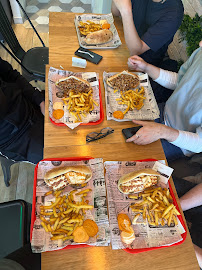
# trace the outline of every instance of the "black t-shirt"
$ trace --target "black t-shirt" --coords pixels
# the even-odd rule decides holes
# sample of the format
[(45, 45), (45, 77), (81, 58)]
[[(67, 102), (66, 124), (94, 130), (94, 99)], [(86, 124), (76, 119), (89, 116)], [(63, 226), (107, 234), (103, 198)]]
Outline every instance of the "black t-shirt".
[(162, 60), (167, 50), (168, 46), (172, 41), (174, 36), (182, 21), (184, 9), (181, 0), (169, 0), (158, 2), (154, 2), (151, 0), (131, 0), (132, 4), (133, 19), (138, 33), (140, 37), (151, 49), (139, 56), (141, 56), (146, 61), (153, 64), (158, 65)]

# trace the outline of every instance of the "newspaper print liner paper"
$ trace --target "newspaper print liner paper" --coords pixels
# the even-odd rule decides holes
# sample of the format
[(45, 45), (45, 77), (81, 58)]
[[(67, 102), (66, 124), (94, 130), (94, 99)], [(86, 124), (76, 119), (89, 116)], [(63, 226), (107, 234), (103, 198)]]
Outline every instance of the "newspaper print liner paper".
[[(63, 123), (65, 124), (72, 129), (76, 127), (82, 123), (97, 122), (100, 118), (100, 113), (101, 107), (100, 109), (99, 87), (99, 74), (94, 72), (81, 72), (75, 73), (70, 71), (62, 70), (51, 67), (50, 66), (48, 78), (49, 100), (49, 115), (52, 120), (56, 123)], [(90, 84), (93, 90), (93, 98), (99, 105), (99, 107), (95, 106), (94, 110), (90, 112), (87, 114), (87, 118), (81, 115), (82, 121), (83, 122), (75, 123), (75, 119), (69, 112), (66, 105), (64, 103), (63, 107), (64, 111), (64, 116), (60, 119), (58, 120), (54, 119), (52, 115), (53, 111), (53, 106), (54, 102), (58, 101), (62, 102), (62, 98), (58, 98), (56, 95), (57, 92), (59, 92), (59, 88), (56, 87), (55, 82), (60, 79), (66, 77), (71, 76), (71, 75), (87, 80)]]
[(159, 118), (159, 113), (160, 115), (159, 109), (152, 90), (147, 74), (140, 73), (136, 72), (130, 72), (138, 75), (140, 80), (140, 86), (143, 86), (145, 90), (145, 95), (146, 99), (144, 101), (144, 106), (139, 110), (135, 109), (132, 111), (128, 111), (125, 116), (122, 120), (114, 118), (113, 116), (113, 112), (116, 111), (120, 111), (124, 112), (127, 107), (126, 105), (119, 105), (116, 99), (121, 97), (120, 96), (120, 91), (114, 93), (114, 89), (107, 85), (106, 81), (106, 79), (118, 73), (110, 73), (104, 72), (103, 75), (104, 84), (105, 90), (106, 112), (107, 116), (107, 120), (113, 120), (121, 122), (125, 121), (129, 121), (134, 119), (139, 120), (153, 120)]
[[(117, 220), (117, 215), (120, 213), (124, 213), (128, 215), (131, 221), (135, 215), (131, 210), (130, 206), (133, 200), (128, 199), (128, 196), (124, 194), (119, 191), (117, 186), (119, 178), (123, 175), (131, 172), (137, 170), (145, 168), (153, 168), (157, 162), (153, 161), (142, 162), (130, 161), (106, 161), (104, 164), (106, 171), (105, 177), (106, 181), (108, 206), (111, 236), (112, 249), (126, 249), (124, 248), (137, 249), (155, 247), (164, 246), (168, 246), (178, 242), (182, 240), (181, 233), (185, 233), (183, 227), (178, 218), (178, 225), (171, 227), (163, 226), (159, 225), (158, 228), (152, 228), (144, 221), (142, 217), (138, 218), (138, 225), (132, 225), (135, 233), (135, 239), (132, 244), (128, 246), (123, 244), (121, 240), (120, 233)], [(163, 187), (169, 187), (163, 183), (159, 184)]]
[[(116, 28), (114, 24), (114, 20), (111, 12), (110, 14), (98, 15), (94, 14), (90, 14), (76, 15), (75, 18), (75, 24), (78, 38), (79, 44), (82, 47), (88, 49), (112, 49), (116, 48), (122, 44)], [(111, 25), (109, 30), (113, 33), (113, 37), (112, 41), (103, 44), (95, 45), (89, 45), (85, 43), (85, 38), (81, 36), (79, 28), (78, 28), (80, 20), (81, 21), (86, 22), (87, 20), (94, 21), (92, 22), (99, 23), (100, 20), (107, 20), (110, 25)]]
[[(77, 245), (77, 244), (68, 240), (61, 244), (56, 240), (52, 242), (50, 238), (51, 234), (50, 233), (46, 233), (44, 229), (41, 224), (40, 217), (40, 205), (50, 205), (53, 199), (53, 195), (44, 196), (45, 193), (51, 189), (45, 184), (44, 180), (44, 176), (46, 172), (55, 167), (59, 167), (75, 165), (83, 165), (90, 166), (92, 173), (92, 178), (83, 189), (91, 188), (93, 192), (90, 192), (86, 198), (89, 202), (89, 205), (94, 205), (94, 210), (87, 210), (84, 219), (93, 219), (97, 224), (99, 228), (99, 234), (95, 237), (91, 237), (86, 244), (96, 246), (108, 246), (110, 243), (110, 234), (108, 217), (107, 210), (106, 193), (104, 173), (103, 162), (102, 158), (96, 158), (98, 159), (93, 159), (81, 161), (40, 161), (37, 172), (36, 200), (36, 205), (35, 209), (36, 213), (36, 219), (34, 223), (33, 229), (31, 247), (32, 245), (32, 251), (36, 253), (40, 253), (45, 251), (58, 250), (63, 248), (69, 245)], [(67, 195), (74, 188), (68, 186), (63, 190), (62, 195)], [(82, 190), (82, 189), (78, 189), (78, 192)]]

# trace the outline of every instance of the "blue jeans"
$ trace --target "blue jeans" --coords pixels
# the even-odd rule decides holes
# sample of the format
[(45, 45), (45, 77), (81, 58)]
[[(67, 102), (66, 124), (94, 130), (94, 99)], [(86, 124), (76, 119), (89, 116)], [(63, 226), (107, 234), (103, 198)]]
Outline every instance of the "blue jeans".
[[(164, 151), (165, 155), (167, 159), (168, 163), (175, 160), (180, 158), (185, 157), (185, 156), (180, 148), (168, 142), (167, 140), (161, 139), (161, 141)], [(165, 124), (164, 119), (164, 111), (165, 103), (159, 103), (158, 105), (160, 112), (160, 116), (159, 118), (155, 120), (155, 122), (163, 124)]]

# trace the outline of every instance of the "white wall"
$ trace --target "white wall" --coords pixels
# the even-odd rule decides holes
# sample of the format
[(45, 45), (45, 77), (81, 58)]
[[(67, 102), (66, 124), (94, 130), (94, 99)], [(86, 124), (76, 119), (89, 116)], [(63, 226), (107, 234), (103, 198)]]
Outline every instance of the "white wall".
[[(23, 24), (23, 21), (24, 15), (21, 10), (17, 2), (15, 1), (17, 0), (10, 0), (11, 7), (13, 15), (14, 23), (17, 24)], [(22, 0), (18, 1), (20, 2), (24, 9), (25, 9), (26, 5), (26, 0)]]
[(111, 13), (111, 6), (112, 0), (92, 0), (91, 7), (92, 13), (105, 14)]
[[(180, 33), (178, 30), (177, 32), (172, 43), (170, 45), (168, 51), (169, 56), (173, 59), (179, 61), (177, 60), (181, 60), (186, 61), (188, 58), (186, 51), (186, 42), (184, 41), (180, 43), (179, 42), (180, 37)], [(184, 7), (184, 13), (189, 15), (190, 17), (194, 17), (197, 12), (199, 16), (202, 16), (202, 0), (182, 0)]]

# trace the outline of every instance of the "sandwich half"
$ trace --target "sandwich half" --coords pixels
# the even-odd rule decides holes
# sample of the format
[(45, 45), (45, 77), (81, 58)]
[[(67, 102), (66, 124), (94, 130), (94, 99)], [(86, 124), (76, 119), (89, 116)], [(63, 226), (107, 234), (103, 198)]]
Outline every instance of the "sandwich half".
[(119, 191), (125, 194), (135, 193), (140, 192), (149, 187), (153, 186), (157, 184), (160, 177), (160, 174), (152, 169), (151, 169), (148, 168), (144, 169), (132, 172), (121, 177), (118, 182), (118, 187)]
[(106, 43), (112, 40), (113, 38), (113, 34), (110, 30), (104, 29), (105, 30), (100, 30), (89, 34), (86, 36), (85, 41), (88, 45), (92, 44), (93, 45)]
[(86, 166), (80, 165), (78, 166), (69, 166), (57, 168), (55, 168), (49, 171), (45, 174), (44, 179), (45, 183), (55, 191), (56, 190), (62, 189), (68, 185), (74, 185), (87, 183), (91, 178), (92, 176), (92, 172), (90, 168)]
[(72, 89), (75, 93), (88, 93), (90, 91), (91, 87), (89, 82), (83, 79), (79, 78), (75, 76), (71, 76), (64, 78), (60, 79), (55, 83), (57, 87), (65, 93), (68, 94)]
[(126, 71), (123, 71), (108, 78), (107, 81), (106, 81), (109, 86), (114, 89), (118, 89), (121, 91), (125, 91), (129, 90), (134, 89), (139, 86), (140, 81), (138, 76), (135, 74), (130, 73)]

